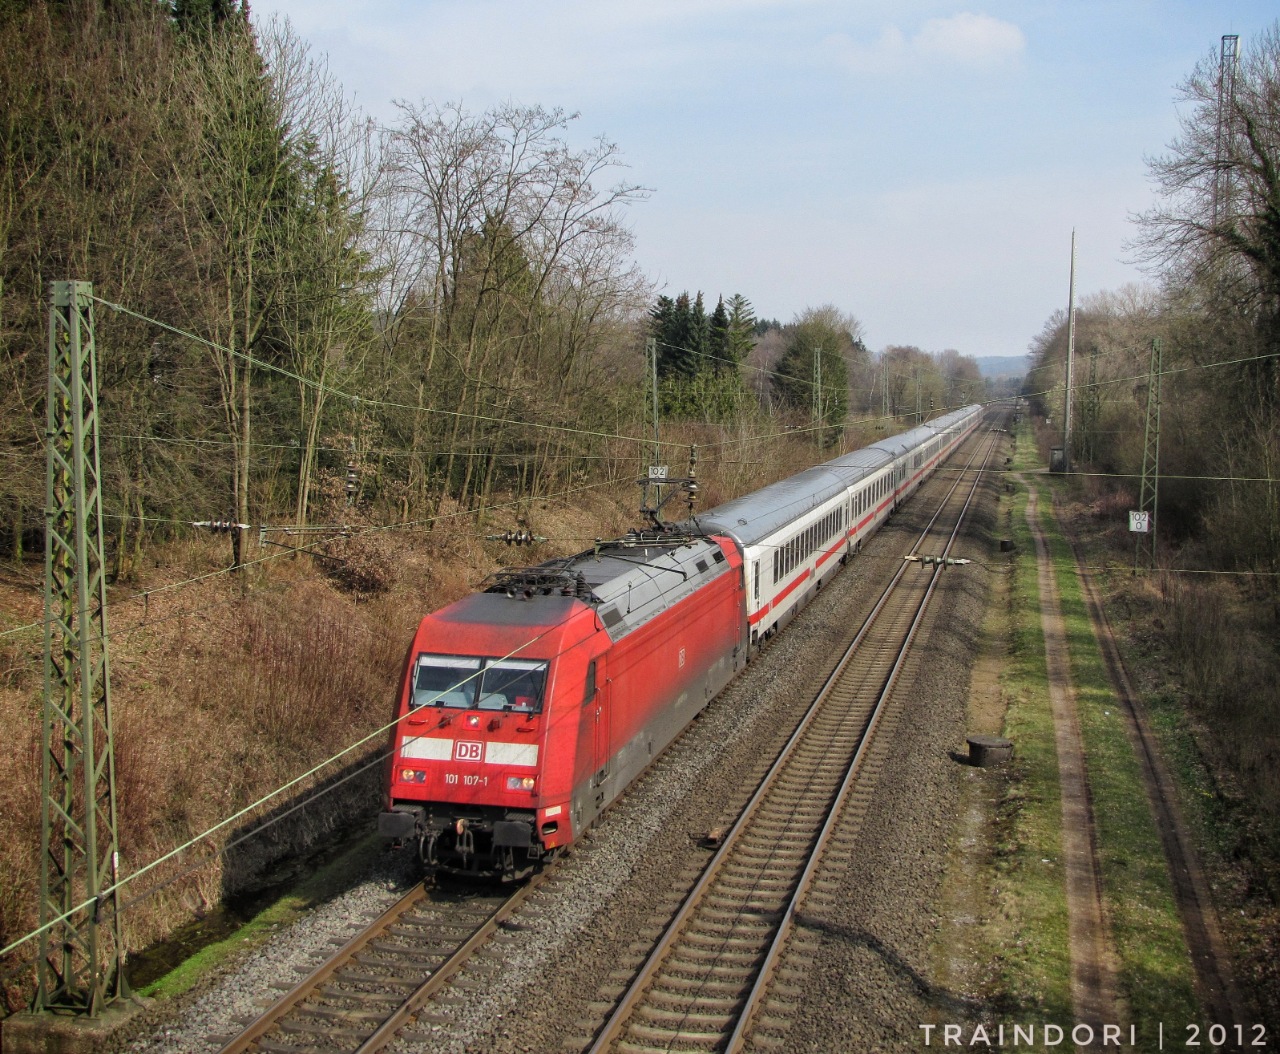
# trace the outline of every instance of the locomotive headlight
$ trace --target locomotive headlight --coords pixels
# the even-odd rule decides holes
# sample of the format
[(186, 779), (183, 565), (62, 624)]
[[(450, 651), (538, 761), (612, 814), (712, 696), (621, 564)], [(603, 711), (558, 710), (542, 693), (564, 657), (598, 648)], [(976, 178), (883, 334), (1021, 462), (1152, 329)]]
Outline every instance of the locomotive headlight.
[(536, 778), (531, 776), (522, 777), (516, 776), (509, 776), (507, 779), (507, 789), (511, 791), (533, 791), (536, 785)]
[(480, 719), (478, 715), (473, 714), (469, 714), (466, 719), (466, 723), (469, 728), (478, 728), (480, 724)]

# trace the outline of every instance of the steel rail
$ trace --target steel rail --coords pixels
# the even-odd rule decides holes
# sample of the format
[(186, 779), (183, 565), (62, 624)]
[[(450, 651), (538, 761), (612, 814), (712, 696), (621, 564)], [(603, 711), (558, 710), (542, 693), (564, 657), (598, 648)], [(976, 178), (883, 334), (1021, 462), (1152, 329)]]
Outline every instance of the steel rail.
[[(597, 1035), (587, 1054), (600, 1054), (618, 1040), (648, 988), (650, 982), (728, 860), (798, 746), (822, 710), (824, 704), (905, 575), (908, 566), (905, 560), (895, 573), (776, 759), (722, 842), (632, 982)], [(921, 604), (878, 697), (820, 835), (824, 847), (836, 813), (858, 771), (882, 710), (924, 612)], [(912, 547), (912, 552), (930, 534), (961, 482), (960, 472)], [(959, 530), (990, 455), (990, 448), (945, 548), (945, 556)], [(817, 859), (812, 850), (803, 876), (806, 890)], [(929, 596), (943, 565), (935, 565), (928, 590)], [(795, 903), (794, 898), (784, 914), (784, 922), (793, 916)], [(979, 446), (971, 456), (965, 470), (971, 468), (978, 455)], [(758, 979), (751, 996), (761, 988)]]
[(331, 978), (343, 964), (349, 961), (387, 928), (427, 898), (424, 886), (419, 882), (411, 891), (388, 908), (364, 930), (352, 938), (331, 957), (300, 980), (231, 1041), (222, 1047), (218, 1054), (246, 1054), (291, 1011), (297, 1008), (323, 983)]

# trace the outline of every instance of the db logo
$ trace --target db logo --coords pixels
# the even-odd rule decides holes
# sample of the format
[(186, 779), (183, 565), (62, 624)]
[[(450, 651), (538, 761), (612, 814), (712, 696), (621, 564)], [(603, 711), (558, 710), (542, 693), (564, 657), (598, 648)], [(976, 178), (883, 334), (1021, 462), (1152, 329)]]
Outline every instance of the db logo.
[(455, 760), (464, 761), (481, 761), (483, 746), (481, 742), (475, 742), (457, 741), (455, 747)]

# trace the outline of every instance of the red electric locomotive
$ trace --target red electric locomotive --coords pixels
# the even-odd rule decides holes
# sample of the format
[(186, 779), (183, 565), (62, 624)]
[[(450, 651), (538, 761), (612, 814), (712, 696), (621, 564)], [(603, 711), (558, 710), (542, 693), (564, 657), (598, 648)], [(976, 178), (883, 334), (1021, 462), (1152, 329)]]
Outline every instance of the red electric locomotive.
[(380, 815), (379, 832), (401, 842), (416, 841), (424, 863), (431, 869), (515, 878), (578, 835), (689, 722), (747, 661), (747, 637), (741, 558), (728, 538), (637, 534), (537, 568), (501, 572), (485, 592), (467, 597), (423, 618), (409, 653), (396, 716), (388, 808)]
[(387, 807), (378, 820), (381, 834), (401, 842), (416, 841), (424, 863), (432, 869), (515, 878), (576, 838), (740, 669), (754, 648), (796, 613), (835, 569), (914, 487), (978, 425), (983, 410), (973, 405), (725, 504), (678, 530), (637, 533), (570, 558), (497, 575), (488, 589), (427, 616), (418, 628), (404, 672), (392, 741), (392, 768)]

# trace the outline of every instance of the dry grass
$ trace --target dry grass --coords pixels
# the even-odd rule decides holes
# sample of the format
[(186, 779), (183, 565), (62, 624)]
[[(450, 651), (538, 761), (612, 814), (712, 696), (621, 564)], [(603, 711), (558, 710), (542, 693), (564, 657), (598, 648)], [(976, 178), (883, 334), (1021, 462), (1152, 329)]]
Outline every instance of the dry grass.
[(1276, 689), (1280, 666), (1275, 647), (1274, 624), (1267, 611), (1244, 602), (1232, 583), (1194, 580), (1182, 575), (1165, 575), (1162, 582), (1164, 620), (1173, 655), (1191, 707), (1203, 730), (1204, 748), (1220, 775), (1224, 793), (1248, 804), (1254, 816), (1253, 833), (1270, 864), (1274, 896), (1280, 898), (1280, 728), (1276, 722)]
[[(560, 499), (533, 499), (487, 513), (478, 529), (475, 513), (445, 506), (434, 530), (377, 530), (321, 545), (330, 559), (277, 558), (238, 577), (225, 574), (173, 590), (164, 587), (224, 569), (230, 551), (226, 538), (199, 538), (154, 548), (109, 599), (120, 844), (125, 874), (153, 861), (387, 722), (405, 649), (420, 616), (467, 593), (487, 574), (506, 563), (531, 563), (588, 547), (595, 537), (614, 536), (637, 524), (638, 486), (625, 483)], [(221, 856), (225, 844), (287, 808), (320, 782), (318, 778), (130, 886), (126, 895), (127, 942), (134, 949), (153, 943), (228, 893), (251, 887), (311, 841), (378, 808), (381, 765), (334, 793)], [(0, 946), (35, 927), (39, 863), (41, 635), (33, 631), (0, 639)], [(748, 440), (717, 447), (725, 432), (712, 426), (688, 425), (663, 435), (674, 442), (700, 444), (701, 510), (813, 464), (817, 452), (802, 439)], [(0, 616), (9, 627), (40, 619), (39, 574), (0, 575)], [(29, 953), (0, 965), (11, 1010), (29, 995)], [(532, 549), (511, 549), (482, 536), (521, 525), (550, 540)], [(336, 779), (351, 767), (354, 755), (334, 767)], [(687, 468), (672, 457), (673, 474)], [(494, 495), (495, 506), (512, 496)]]

